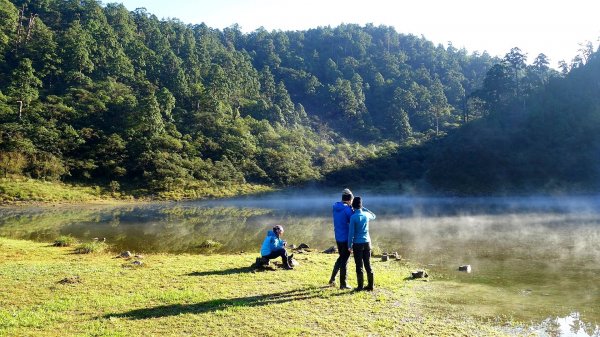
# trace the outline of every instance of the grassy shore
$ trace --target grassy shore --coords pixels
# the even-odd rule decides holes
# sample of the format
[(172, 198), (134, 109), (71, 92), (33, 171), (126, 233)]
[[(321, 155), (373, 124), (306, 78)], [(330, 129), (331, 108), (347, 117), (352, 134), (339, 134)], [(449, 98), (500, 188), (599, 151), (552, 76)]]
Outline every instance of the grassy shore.
[(22, 178), (0, 178), (0, 204), (39, 203), (66, 203), (103, 202), (116, 201), (116, 198), (105, 192), (100, 187), (82, 186), (78, 186), (66, 184), (58, 182), (50, 182), (32, 179)]
[[(249, 268), (256, 254), (208, 255), (147, 255), (142, 258), (143, 264), (138, 266), (111, 253), (75, 254), (73, 247), (53, 247), (49, 244), (0, 238), (0, 336), (179, 336), (184, 335), (225, 336), (444, 336), (503, 335), (512, 330), (501, 328), (494, 322), (466, 313), (460, 305), (450, 303), (444, 292), (449, 282), (432, 280), (428, 282), (407, 279), (412, 267), (404, 262), (393, 261), (383, 262), (375, 261), (376, 290), (372, 292), (343, 291), (325, 286), (328, 274), (336, 256), (319, 253), (296, 254), (300, 266), (291, 271), (281, 269), (257, 272)], [(350, 272), (350, 283), (355, 284), (354, 274)]]
[(270, 187), (261, 185), (245, 184), (213, 185), (197, 181), (193, 186), (189, 186), (185, 189), (177, 189), (155, 193), (144, 190), (109, 191), (109, 187), (76, 185), (59, 182), (52, 182), (20, 177), (11, 178), (0, 178), (0, 205), (41, 203), (39, 204), (56, 203), (66, 204), (71, 203), (117, 203), (159, 200), (174, 200), (230, 197), (240, 195), (261, 193), (274, 190)]

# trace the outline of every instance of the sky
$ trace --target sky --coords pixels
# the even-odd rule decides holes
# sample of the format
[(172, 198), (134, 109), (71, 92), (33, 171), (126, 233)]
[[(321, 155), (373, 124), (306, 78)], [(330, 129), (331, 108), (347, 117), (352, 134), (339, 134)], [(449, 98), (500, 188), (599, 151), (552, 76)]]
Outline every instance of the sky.
[(550, 59), (551, 66), (557, 67), (558, 61), (564, 60), (568, 63), (577, 55), (582, 43), (589, 41), (597, 48), (600, 36), (600, 0), (560, 0), (556, 1), (538, 0), (363, 0), (305, 0), (299, 1), (277, 0), (136, 0), (118, 0), (130, 10), (142, 7), (159, 18), (176, 18), (185, 23), (197, 24), (203, 22), (210, 27), (221, 29), (237, 23), (245, 34), (251, 32), (262, 26), (268, 30), (303, 30), (329, 25), (334, 27), (342, 23), (363, 25), (368, 24), (392, 26), (400, 33), (422, 36), (435, 43), (447, 45), (450, 40), (455, 48), (465, 48), (470, 52), (487, 52), (494, 56), (502, 57), (515, 46), (527, 53), (529, 64), (540, 53), (546, 54)]

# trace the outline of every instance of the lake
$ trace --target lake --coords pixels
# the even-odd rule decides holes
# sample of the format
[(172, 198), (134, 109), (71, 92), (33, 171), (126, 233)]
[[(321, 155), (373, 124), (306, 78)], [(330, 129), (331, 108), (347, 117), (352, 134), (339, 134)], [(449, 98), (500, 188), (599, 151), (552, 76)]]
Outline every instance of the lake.
[[(398, 252), (403, 258), (428, 270), (434, 281), (458, 281), (462, 285), (448, 290), (455, 293), (456, 302), (493, 317), (510, 317), (535, 324), (532, 332), (553, 336), (600, 336), (600, 197), (446, 198), (435, 198), (380, 195), (362, 194), (365, 206), (377, 214), (377, 219), (371, 223), (371, 236), (377, 252)], [(47, 242), (51, 242), (60, 235), (69, 234), (83, 241), (104, 237), (116, 251), (128, 250), (141, 253), (161, 252), (203, 254), (258, 252), (266, 231), (276, 224), (285, 226), (285, 239), (291, 244), (307, 243), (311, 248), (322, 250), (334, 245), (331, 218), (331, 205), (340, 198), (337, 193), (280, 193), (255, 197), (195, 202), (161, 203), (119, 206), (0, 207), (0, 236)], [(471, 264), (472, 273), (458, 272), (458, 265)], [(324, 284), (330, 271), (324, 272)]]

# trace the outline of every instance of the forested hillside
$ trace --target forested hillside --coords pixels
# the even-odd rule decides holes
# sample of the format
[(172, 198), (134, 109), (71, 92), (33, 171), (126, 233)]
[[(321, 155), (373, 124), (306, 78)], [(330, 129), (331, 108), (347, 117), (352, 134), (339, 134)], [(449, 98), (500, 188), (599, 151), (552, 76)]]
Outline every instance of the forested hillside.
[[(223, 30), (180, 22), (176, 19), (162, 20), (143, 9), (130, 10), (119, 4), (105, 4), (92, 0), (0, 0), (0, 172), (5, 176), (21, 176), (101, 185), (111, 189), (140, 189), (148, 193), (250, 184), (285, 186), (314, 181), (345, 183), (355, 179), (380, 181), (395, 179), (401, 184), (420, 181), (445, 190), (494, 190), (502, 186), (482, 183), (489, 168), (492, 177), (501, 176), (500, 167), (519, 164), (518, 157), (530, 155), (525, 152), (503, 153), (517, 146), (522, 149), (556, 143), (565, 152), (580, 133), (564, 123), (574, 122), (564, 112), (590, 107), (570, 104), (565, 96), (589, 74), (586, 58), (565, 67), (562, 75), (550, 69), (548, 59), (541, 53), (530, 66), (525, 63), (526, 57), (516, 47), (502, 59), (430, 43), (424, 38), (397, 33), (392, 27), (348, 25), (315, 28), (304, 31), (257, 31), (244, 33), (235, 25)], [(516, 171), (515, 187), (523, 179), (534, 185), (545, 184), (546, 178), (528, 181), (533, 171)], [(540, 165), (551, 165), (552, 156), (542, 154), (536, 159)], [(496, 156), (509, 162), (496, 162), (487, 157)], [(561, 140), (547, 133), (561, 132)], [(498, 137), (511, 142), (493, 143)], [(551, 122), (554, 117), (564, 119), (559, 123)], [(572, 69), (568, 79), (560, 79)]]
[(597, 192), (600, 188), (600, 52), (594, 51), (589, 43), (580, 56), (576, 56), (565, 72), (570, 70), (566, 78), (556, 77), (548, 79), (548, 83), (531, 94), (524, 93), (527, 77), (519, 77), (519, 82), (510, 82), (514, 75), (510, 65), (505, 63), (495, 66), (488, 74), (488, 80), (479, 94), (487, 99), (489, 116), (467, 125), (434, 145), (435, 149), (428, 158), (427, 180), (437, 188), (465, 193), (530, 192), (546, 191), (581, 192)]
[(0, 121), (0, 165), (4, 175), (23, 175), (36, 178), (111, 184), (115, 189), (124, 183), (154, 190), (187, 188), (199, 182), (212, 184), (243, 183), (286, 185), (319, 179), (325, 174), (393, 150), (397, 145), (410, 140), (419, 141), (457, 126), (464, 121), (462, 109), (466, 95), (477, 87), (494, 60), (488, 55), (470, 55), (464, 50), (434, 45), (423, 38), (399, 34), (389, 27), (343, 25), (335, 28), (321, 27), (301, 32), (268, 32), (263, 29), (245, 35), (235, 26), (220, 31), (203, 25), (189, 25), (176, 20), (161, 20), (142, 9), (130, 11), (121, 5), (78, 0), (14, 1), (0, 0)]
[(588, 42), (570, 64), (562, 63), (562, 75), (548, 68), (543, 56), (536, 58), (532, 65), (526, 66), (524, 62), (526, 56), (516, 47), (489, 70), (481, 87), (467, 98), (467, 115), (479, 118), (472, 119), (459, 128), (449, 131), (447, 136), (433, 139), (418, 146), (401, 147), (395, 152), (361, 164), (328, 174), (327, 181), (340, 183), (353, 180), (362, 183), (377, 181), (382, 177), (397, 182), (398, 189), (414, 189), (466, 195), (553, 193), (597, 193), (600, 188), (600, 54)]

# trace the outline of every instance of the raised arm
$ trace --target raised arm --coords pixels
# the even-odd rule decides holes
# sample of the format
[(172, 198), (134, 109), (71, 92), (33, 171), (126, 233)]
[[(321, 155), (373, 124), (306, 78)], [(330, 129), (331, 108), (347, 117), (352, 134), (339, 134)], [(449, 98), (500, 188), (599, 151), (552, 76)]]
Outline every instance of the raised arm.
[(365, 216), (370, 220), (372, 220), (376, 219), (376, 215), (372, 212), (366, 208), (363, 207), (363, 212), (365, 212)]

